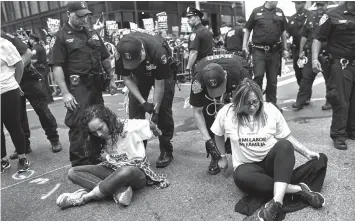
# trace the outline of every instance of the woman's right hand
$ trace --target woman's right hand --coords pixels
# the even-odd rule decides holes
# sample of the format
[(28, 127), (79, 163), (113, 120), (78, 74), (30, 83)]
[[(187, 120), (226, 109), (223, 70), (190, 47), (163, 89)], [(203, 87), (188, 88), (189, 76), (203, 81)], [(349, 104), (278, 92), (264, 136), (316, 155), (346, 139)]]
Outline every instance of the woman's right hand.
[(222, 170), (224, 173), (225, 171), (228, 167), (228, 161), (225, 155), (224, 157), (223, 157), (219, 160), (218, 165)]

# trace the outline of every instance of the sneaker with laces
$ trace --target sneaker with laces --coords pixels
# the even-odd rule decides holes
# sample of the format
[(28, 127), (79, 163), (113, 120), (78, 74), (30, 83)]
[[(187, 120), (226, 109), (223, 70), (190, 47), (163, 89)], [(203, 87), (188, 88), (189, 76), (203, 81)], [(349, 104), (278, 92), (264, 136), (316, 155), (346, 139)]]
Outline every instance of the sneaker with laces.
[(19, 173), (27, 171), (29, 169), (30, 163), (28, 159), (24, 157), (25, 158), (20, 158), (18, 162), (18, 171)]
[(262, 208), (257, 214), (257, 220), (262, 221), (274, 221), (281, 212), (282, 207), (281, 203), (277, 202), (273, 199), (272, 200), (265, 204)]
[(64, 209), (75, 206), (79, 206), (85, 204), (84, 200), (83, 195), (89, 193), (84, 189), (80, 189), (72, 193), (64, 193), (59, 196), (56, 201), (56, 204), (63, 209)]
[(311, 191), (307, 184), (303, 183), (300, 183), (299, 186), (301, 187), (302, 191), (295, 193), (300, 196), (302, 201), (308, 204), (314, 208), (320, 208), (324, 206), (325, 204), (325, 199), (321, 193)]
[(123, 188), (122, 188), (118, 191), (115, 193), (113, 198), (115, 202), (124, 206), (126, 206), (130, 205), (133, 195), (133, 191), (131, 187), (131, 186)]
[(2, 173), (7, 169), (11, 167), (11, 166), (8, 160), (5, 160), (1, 159), (1, 173)]

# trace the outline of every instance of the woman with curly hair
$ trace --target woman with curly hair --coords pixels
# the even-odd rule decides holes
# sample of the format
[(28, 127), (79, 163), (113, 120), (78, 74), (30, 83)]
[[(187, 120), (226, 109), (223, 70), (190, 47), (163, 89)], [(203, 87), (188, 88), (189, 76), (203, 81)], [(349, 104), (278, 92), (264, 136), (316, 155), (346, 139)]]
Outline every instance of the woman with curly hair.
[(86, 142), (86, 153), (89, 157), (94, 156), (103, 151), (106, 155), (107, 160), (97, 165), (84, 165), (71, 168), (68, 173), (68, 178), (74, 183), (84, 188), (72, 193), (64, 193), (57, 198), (57, 205), (63, 209), (69, 207), (82, 205), (94, 200), (100, 200), (113, 195), (114, 202), (126, 206), (130, 204), (133, 194), (133, 190), (144, 188), (147, 184), (156, 185), (161, 188), (167, 187), (169, 183), (165, 175), (156, 175), (150, 168), (150, 164), (146, 156), (143, 141), (151, 138), (153, 133), (156, 137), (161, 134), (156, 125), (148, 120), (123, 120), (119, 118), (107, 107), (101, 104), (92, 106), (86, 109), (81, 118), (83, 135)]
[(225, 137), (229, 137), (231, 141), (232, 159), (234, 170), (233, 175), (236, 185), (243, 191), (251, 195), (261, 196), (264, 195), (273, 196), (273, 199), (255, 212), (253, 216), (249, 217), (243, 220), (261, 220), (268, 221), (275, 220), (282, 211), (282, 205), (285, 194), (295, 194), (300, 196), (304, 203), (318, 209), (324, 205), (325, 199), (320, 193), (311, 191), (307, 184), (301, 183), (294, 185), (290, 183), (295, 163), (295, 156), (294, 151), (298, 152), (309, 160), (320, 157), (319, 153), (311, 151), (293, 137), (289, 128), (282, 114), (272, 103), (264, 102), (262, 92), (259, 86), (253, 81), (245, 78), (242, 83), (237, 87), (233, 95), (232, 103), (225, 105), (218, 113), (211, 130), (215, 135), (216, 144), (221, 154), (219, 165), (224, 170), (229, 166), (225, 156), (225, 149), (224, 145)]

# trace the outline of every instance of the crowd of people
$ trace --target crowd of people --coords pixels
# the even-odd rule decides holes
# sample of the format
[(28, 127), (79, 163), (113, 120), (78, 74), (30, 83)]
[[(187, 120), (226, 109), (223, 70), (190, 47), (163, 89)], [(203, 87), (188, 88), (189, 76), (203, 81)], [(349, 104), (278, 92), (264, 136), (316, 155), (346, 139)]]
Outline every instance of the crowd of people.
[[(327, 2), (317, 2), (317, 12), (305, 10), (305, 2), (295, 2), (296, 14), (287, 20), (282, 10), (277, 7), (277, 1), (267, 1), (261, 6), (254, 9), (247, 21), (241, 21), (217, 41), (213, 40), (213, 33), (201, 23), (203, 14), (200, 10), (189, 7), (185, 13), (193, 32), (187, 38), (183, 36), (175, 39), (165, 38), (158, 34), (142, 30), (126, 34), (114, 43), (104, 42), (96, 31), (85, 27), (91, 14), (86, 3), (70, 1), (67, 6), (69, 19), (58, 32), (46, 39), (44, 47), (36, 35), (28, 35), (29, 45), (25, 44), (17, 37), (1, 31), (1, 117), (2, 148), (1, 172), (5, 171), (10, 165), (6, 152), (3, 124), (7, 129), (17, 151), (10, 158), (19, 158), (18, 172), (26, 171), (30, 165), (25, 153), (30, 153), (29, 132), (26, 109), (21, 100), (28, 99), (36, 112), (55, 153), (61, 151), (56, 121), (48, 108), (51, 97), (47, 79), (50, 67), (67, 109), (65, 123), (69, 128), (69, 157), (72, 167), (68, 173), (68, 179), (82, 188), (72, 193), (63, 193), (57, 199), (56, 204), (63, 209), (111, 197), (116, 203), (126, 206), (130, 204), (134, 190), (150, 185), (166, 188), (170, 184), (166, 175), (154, 173), (145, 152), (147, 140), (154, 136), (158, 136), (160, 153), (155, 164), (157, 168), (166, 168), (173, 160), (173, 150), (174, 122), (172, 108), (177, 78), (182, 65), (174, 56), (182, 47), (185, 54), (184, 73), (191, 77), (190, 103), (195, 121), (205, 143), (207, 157), (212, 156), (206, 172), (214, 176), (228, 167), (227, 154), (232, 154), (233, 176), (236, 186), (249, 195), (267, 197), (268, 201), (259, 208), (254, 209), (244, 220), (274, 221), (284, 218), (287, 196), (295, 196), (295, 201), (317, 208), (324, 207), (325, 199), (320, 192), (326, 174), (319, 175), (315, 169), (326, 156), (309, 149), (293, 137), (277, 103), (277, 76), (281, 74), (281, 58), (289, 58), (288, 39), (291, 35), (295, 74), (300, 88), (294, 108), (298, 111), (310, 102), (312, 85), (316, 75), (322, 71), (326, 82), (327, 100), (322, 109), (333, 111), (330, 133), (335, 148), (341, 150), (347, 149), (346, 139), (355, 139), (355, 2), (346, 2), (327, 12)], [(118, 116), (104, 104), (103, 92), (108, 91), (113, 95), (117, 92), (116, 76), (121, 78), (129, 92), (128, 108), (129, 120)], [(312, 168), (307, 170), (297, 170), (299, 180), (295, 181), (295, 150), (310, 161), (303, 165)], [(213, 49), (223, 44), (228, 53), (214, 54)], [(153, 101), (148, 101), (149, 93), (154, 86)], [(266, 89), (262, 90), (264, 74), (267, 80)], [(320, 176), (317, 180), (310, 178)]]

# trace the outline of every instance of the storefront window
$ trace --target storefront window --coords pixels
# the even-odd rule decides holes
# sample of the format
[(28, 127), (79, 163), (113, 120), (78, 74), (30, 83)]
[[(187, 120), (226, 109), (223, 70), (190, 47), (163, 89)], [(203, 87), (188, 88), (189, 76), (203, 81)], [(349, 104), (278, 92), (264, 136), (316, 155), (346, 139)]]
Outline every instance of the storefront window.
[(32, 15), (38, 14), (39, 13), (38, 6), (38, 1), (29, 1), (31, 12)]
[(19, 1), (15, 1), (13, 2), (12, 2), (14, 7), (15, 17), (16, 19), (20, 19), (22, 17), (21, 14), (20, 7), (20, 3)]
[(8, 18), (7, 13), (5, 7), (5, 2), (1, 2), (2, 13), (1, 14), (1, 20), (7, 22), (8, 21), (7, 18)]
[(40, 10), (41, 12), (45, 12), (48, 11), (48, 2), (46, 1), (41, 1), (39, 2), (40, 6)]
[(57, 9), (59, 7), (58, 2), (59, 1), (48, 1), (49, 5), (49, 9), (52, 10)]
[(23, 17), (28, 17), (30, 15), (28, 6), (28, 2), (26, 1), (22, 1), (21, 0), (20, 5), (22, 11)]
[(133, 1), (109, 1), (107, 2), (108, 6), (108, 7), (110, 11), (125, 10), (134, 10), (134, 5)]
[(89, 5), (89, 10), (95, 15), (100, 14), (100, 16), (102, 12), (106, 12), (105, 3), (106, 2), (100, 2), (100, 3)]

